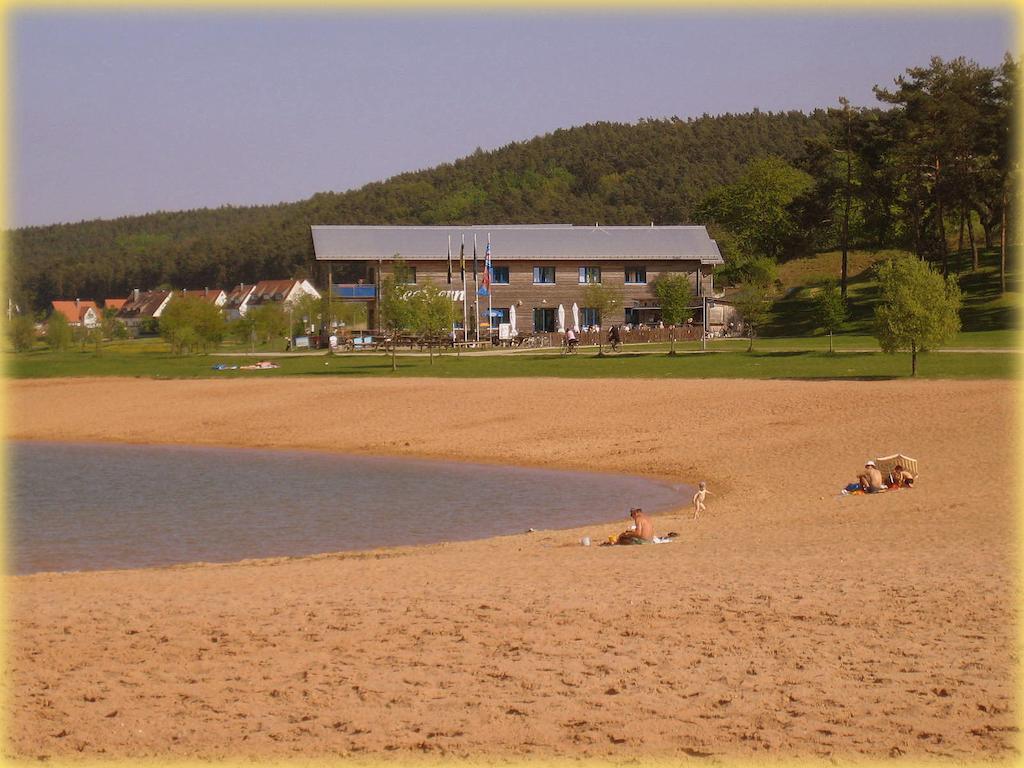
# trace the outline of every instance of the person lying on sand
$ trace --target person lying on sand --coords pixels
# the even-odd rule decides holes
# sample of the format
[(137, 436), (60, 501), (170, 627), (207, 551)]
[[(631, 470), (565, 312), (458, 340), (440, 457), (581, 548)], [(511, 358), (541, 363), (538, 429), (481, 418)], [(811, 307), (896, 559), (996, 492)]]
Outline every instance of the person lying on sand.
[(617, 537), (616, 544), (637, 544), (652, 543), (654, 538), (653, 522), (644, 514), (640, 508), (634, 508), (630, 510), (630, 516), (633, 520), (636, 528), (624, 531)]

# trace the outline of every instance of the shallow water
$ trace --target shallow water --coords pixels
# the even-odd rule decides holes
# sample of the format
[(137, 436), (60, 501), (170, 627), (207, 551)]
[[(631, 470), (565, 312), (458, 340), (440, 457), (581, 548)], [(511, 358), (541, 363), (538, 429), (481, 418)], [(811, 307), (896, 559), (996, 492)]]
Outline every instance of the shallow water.
[(688, 488), (634, 477), (423, 460), (326, 454), (319, 452), (39, 442), (10, 442), (8, 568), (15, 573), (145, 567), (187, 562), (228, 562), (246, 558), (297, 556), (337, 551), (471, 539), (521, 532), (529, 528), (564, 528), (627, 517), (631, 505), (655, 512), (685, 505)]

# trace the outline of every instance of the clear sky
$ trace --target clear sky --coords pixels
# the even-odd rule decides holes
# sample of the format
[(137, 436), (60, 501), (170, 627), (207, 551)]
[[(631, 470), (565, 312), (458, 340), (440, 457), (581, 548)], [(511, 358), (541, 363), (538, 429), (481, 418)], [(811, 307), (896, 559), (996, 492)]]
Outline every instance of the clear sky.
[(873, 104), (872, 85), (887, 85), (907, 67), (927, 64), (931, 56), (966, 56), (989, 66), (1016, 49), (1008, 11), (833, 12), (816, 14), (788, 12), (504, 13), (305, 13), (65, 12), (18, 12), (12, 19), (12, 227), (166, 210), (299, 200), (319, 191), (343, 191), (405, 171), (419, 169), (565, 127), (601, 120), (631, 122), (644, 118), (835, 106), (841, 94), (860, 106)]

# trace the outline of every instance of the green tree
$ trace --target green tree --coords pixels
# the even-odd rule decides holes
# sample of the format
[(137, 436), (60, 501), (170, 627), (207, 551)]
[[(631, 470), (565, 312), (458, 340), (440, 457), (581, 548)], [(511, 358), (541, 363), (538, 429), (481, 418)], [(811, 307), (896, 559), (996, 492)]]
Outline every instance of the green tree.
[(416, 332), (423, 336), (427, 344), (431, 365), (433, 362), (433, 347), (450, 332), (455, 315), (453, 302), (440, 288), (430, 282), (426, 282), (408, 297), (411, 304), (411, 323)]
[(960, 329), (959, 314), (961, 299), (958, 283), (952, 275), (944, 278), (926, 263), (908, 254), (903, 254), (882, 263), (877, 270), (880, 287), (880, 298), (875, 310), (875, 325), (874, 332), (883, 352), (894, 353), (900, 350), (910, 350), (912, 360), (912, 377), (917, 375), (917, 354), (939, 346), (953, 337)]
[(15, 352), (25, 352), (31, 350), (35, 342), (36, 336), (35, 323), (32, 317), (27, 315), (16, 315), (7, 323), (7, 333), (10, 341)]
[[(311, 328), (316, 329), (321, 328), (321, 319), (324, 315), (327, 302), (325, 297), (317, 298), (310, 294), (302, 294), (292, 305), (292, 313), (294, 320), (293, 334), (298, 335), (309, 333)], [(332, 309), (336, 309), (336, 302), (332, 301)], [(296, 332), (301, 330), (301, 334)]]
[(597, 311), (599, 324), (602, 330), (598, 335), (599, 348), (598, 356), (603, 357), (603, 336), (606, 328), (610, 328), (623, 310), (623, 290), (608, 284), (600, 283), (588, 284), (584, 290), (582, 300), (585, 307), (592, 308)]
[(288, 331), (288, 321), (286, 313), (282, 305), (277, 303), (267, 303), (249, 309), (247, 314), (252, 316), (252, 321), (256, 337), (262, 340), (264, 344), (270, 344), (272, 340), (278, 339), (287, 335)]
[(160, 333), (169, 343), (175, 353), (182, 354), (201, 349), (205, 351), (221, 342), (225, 332), (225, 323), (219, 308), (209, 302), (197, 297), (174, 297), (164, 310), (160, 319)]
[(758, 328), (764, 325), (768, 318), (774, 291), (773, 284), (761, 282), (743, 282), (733, 299), (734, 305), (741, 317), (750, 341), (747, 352), (752, 351), (753, 341)]
[(660, 305), (663, 322), (670, 326), (670, 355), (675, 355), (675, 326), (685, 323), (692, 313), (693, 291), (689, 278), (682, 274), (671, 274), (662, 276), (655, 284), (654, 289)]
[(55, 351), (64, 351), (69, 347), (72, 341), (72, 333), (71, 328), (65, 316), (59, 312), (53, 312), (47, 323), (46, 337), (46, 341), (49, 347)]
[(245, 315), (241, 316), (228, 324), (227, 332), (243, 344), (249, 344), (251, 352), (255, 352), (256, 334), (256, 328), (255, 319), (251, 311)]
[(840, 289), (835, 280), (828, 280), (818, 291), (814, 298), (814, 314), (819, 325), (829, 334), (829, 352), (833, 354), (833, 333), (840, 328), (846, 317), (846, 306)]
[(380, 280), (378, 304), (379, 320), (380, 326), (389, 333), (391, 340), (392, 362), (392, 370), (397, 372), (397, 337), (403, 331), (413, 328), (416, 321), (416, 310), (413, 292), (407, 282), (407, 268), (403, 261), (395, 261), (392, 273)]
[(697, 213), (702, 220), (721, 224), (736, 236), (740, 252), (752, 256), (764, 256), (774, 259), (783, 257), (800, 234), (797, 220), (790, 207), (795, 199), (812, 188), (814, 179), (808, 174), (794, 167), (779, 157), (770, 156), (754, 159), (747, 164), (741, 177), (734, 183), (720, 187), (706, 196)]

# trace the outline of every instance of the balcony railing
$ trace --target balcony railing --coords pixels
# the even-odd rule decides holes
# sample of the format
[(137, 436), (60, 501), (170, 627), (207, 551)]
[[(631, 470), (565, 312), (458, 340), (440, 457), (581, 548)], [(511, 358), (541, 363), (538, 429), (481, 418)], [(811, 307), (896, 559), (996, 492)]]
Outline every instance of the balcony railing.
[(333, 296), (342, 299), (374, 299), (376, 296), (376, 287), (371, 284), (335, 284), (333, 287)]

